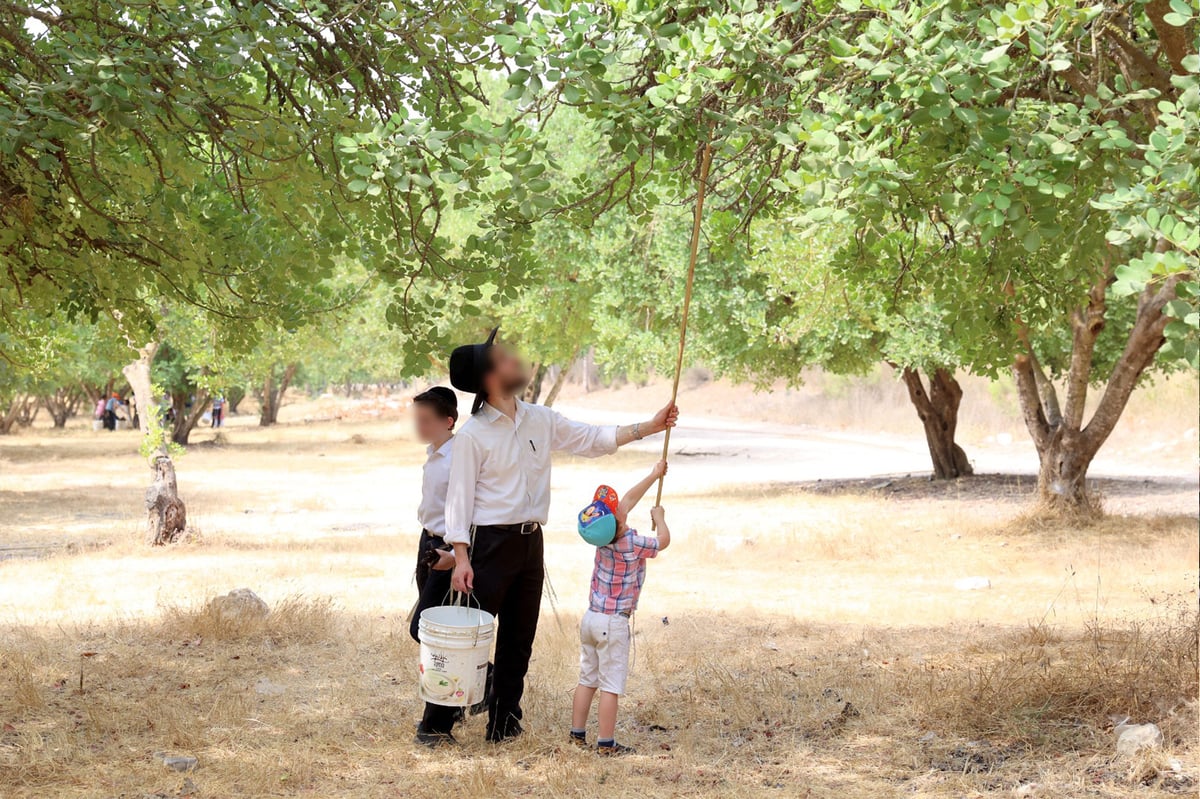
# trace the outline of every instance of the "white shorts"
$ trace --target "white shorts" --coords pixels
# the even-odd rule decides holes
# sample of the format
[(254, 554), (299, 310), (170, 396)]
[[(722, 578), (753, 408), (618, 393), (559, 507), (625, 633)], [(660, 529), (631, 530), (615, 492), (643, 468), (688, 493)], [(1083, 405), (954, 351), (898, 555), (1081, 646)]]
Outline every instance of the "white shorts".
[(630, 617), (617, 614), (607, 615), (588, 610), (584, 615), (580, 626), (581, 648), (579, 685), (619, 695), (624, 695), (629, 669), (630, 641)]

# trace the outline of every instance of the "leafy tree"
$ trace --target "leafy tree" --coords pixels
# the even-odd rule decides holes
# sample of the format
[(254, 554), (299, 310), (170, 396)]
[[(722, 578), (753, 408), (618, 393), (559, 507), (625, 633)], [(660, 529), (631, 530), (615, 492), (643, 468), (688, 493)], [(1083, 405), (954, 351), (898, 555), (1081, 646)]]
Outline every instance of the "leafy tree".
[[(388, 4), (316, 4), (292, 0), (163, 5), (66, 0), (57, 4), (9, 2), (0, 6), (0, 217), (0, 319), (26, 312), (88, 320), (110, 315), (140, 355), (125, 370), (143, 410), (155, 407), (150, 368), (159, 351), (162, 307), (195, 306), (207, 314), (216, 347), (249, 350), (258, 318), (293, 327), (331, 303), (323, 290), (340, 256), (359, 257), (400, 288), (423, 279), (477, 281), (490, 261), (502, 257), (519, 280), (524, 227), (542, 188), (532, 182), (536, 148), (526, 147), (531, 124), (520, 118), (493, 121), (480, 113), (479, 72), (496, 68), (494, 27), (509, 13), (505, 3), (463, 0), (434, 8)], [(436, 321), (445, 306), (403, 307), (404, 291), (395, 294), (389, 318), (423, 334), (406, 340), (414, 359), (438, 347)], [(453, 243), (440, 234), (443, 214), (452, 205), (478, 207), (481, 226), (475, 235)], [(166, 448), (158, 446), (156, 467), (164, 492), (174, 491), (173, 468)], [(151, 527), (164, 524), (164, 506), (151, 511)], [(510, 170), (516, 183), (491, 179)]]
[[(1137, 2), (1117, 8), (1028, 0), (997, 6), (946, 0), (790, 0), (766, 5), (715, 0), (686, 7), (639, 4), (624, 7), (577, 45), (560, 46), (588, 12), (529, 23), (533, 32), (508, 49), (535, 46), (546, 52), (545, 67), (565, 76), (554, 92), (537, 95), (541, 105), (580, 103), (606, 134), (612, 152), (579, 193), (603, 206), (613, 195), (633, 203), (647, 177), (685, 201), (700, 150), (715, 148), (711, 196), (739, 233), (765, 214), (794, 210), (806, 223), (851, 231), (847, 245), (867, 252), (846, 278), (884, 290), (907, 285), (941, 316), (966, 367), (986, 375), (1012, 366), (1040, 461), (1039, 492), (1055, 508), (1086, 505), (1086, 468), (1116, 423), (1133, 388), (1168, 343), (1161, 366), (1195, 360), (1197, 233), (1197, 22), (1193, 8), (1183, 0)], [(1084, 425), (1087, 387), (1102, 383), (1106, 388), (1095, 415)], [(1062, 374), (1068, 393), (1061, 409), (1051, 379)], [(909, 245), (921, 256), (917, 261), (900, 257)]]
[(14, 425), (28, 426), (33, 420), (39, 407), (44, 408), (51, 417), (54, 427), (60, 428), (86, 403), (94, 403), (109, 388), (125, 354), (125, 346), (116, 336), (113, 324), (93, 325), (70, 321), (59, 313), (48, 320), (30, 312), (10, 315), (8, 332), (0, 332), (0, 348), (10, 357), (0, 360), (0, 433), (9, 432)]
[[(939, 229), (955, 268), (935, 256), (916, 262), (895, 258), (891, 271), (896, 284), (910, 283), (951, 313), (951, 329), (971, 369), (988, 375), (1012, 366), (1024, 414), (1041, 462), (1038, 491), (1055, 509), (1088, 506), (1085, 476), (1091, 460), (1111, 432), (1138, 381), (1146, 371), (1195, 361), (1194, 329), (1186, 323), (1194, 309), (1200, 230), (1195, 223), (1200, 61), (1195, 58), (1194, 20), (1175, 11), (1167, 19), (1162, 4), (1136, 4), (1117, 13), (1070, 4), (1023, 2), (996, 9), (957, 8), (952, 4), (916, 5), (875, 14), (853, 37), (830, 43), (829, 57), (857, 77), (839, 97), (827, 104), (818, 122), (831, 137), (822, 148), (807, 148), (800, 186), (822, 181), (819, 209), (806, 214), (812, 224), (849, 223), (860, 246), (877, 247), (896, 234), (894, 216), (898, 208), (915, 240), (929, 241)], [(1085, 402), (1090, 385), (1105, 388), (1094, 414), (1085, 420)], [(1190, 46), (1174, 35), (1180, 25), (1193, 31)], [(1066, 401), (1059, 402), (1054, 376), (1066, 381)], [(1156, 361), (1170, 334), (1178, 338)], [(879, 272), (857, 271), (868, 280)]]

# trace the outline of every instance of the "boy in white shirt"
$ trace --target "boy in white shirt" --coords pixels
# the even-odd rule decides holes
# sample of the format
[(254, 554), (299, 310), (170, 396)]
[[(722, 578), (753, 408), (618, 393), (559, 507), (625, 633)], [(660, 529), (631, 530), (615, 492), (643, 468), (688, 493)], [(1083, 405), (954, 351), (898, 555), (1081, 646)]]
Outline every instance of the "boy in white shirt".
[[(449, 591), (449, 570), (453, 568), (455, 561), (452, 551), (444, 544), (443, 537), (446, 531), (445, 516), (445, 505), (454, 439), (454, 428), (458, 420), (457, 397), (452, 390), (440, 386), (429, 389), (413, 398), (413, 424), (418, 439), (427, 445), (428, 458), (423, 468), (421, 502), (418, 508), (418, 519), (422, 526), (416, 568), (416, 582), (418, 590), (424, 598), (426, 585), (433, 579), (445, 584), (443, 594)], [(420, 610), (425, 608), (419, 605), (411, 623), (411, 633), (415, 640)], [(429, 599), (437, 604), (432, 589)]]

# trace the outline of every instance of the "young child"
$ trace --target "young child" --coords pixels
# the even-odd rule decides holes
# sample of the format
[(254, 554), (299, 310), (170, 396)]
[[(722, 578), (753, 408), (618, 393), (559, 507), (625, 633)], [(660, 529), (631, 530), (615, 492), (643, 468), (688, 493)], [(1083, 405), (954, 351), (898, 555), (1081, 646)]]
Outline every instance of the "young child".
[(418, 519), (422, 526), (417, 558), (416, 579), (418, 591), (422, 591), (434, 571), (444, 572), (447, 591), (449, 587), (448, 570), (454, 566), (453, 554), (443, 547), (442, 537), (445, 533), (445, 505), (454, 437), (453, 431), (458, 418), (457, 397), (452, 390), (438, 385), (418, 395), (413, 400), (413, 425), (418, 439), (427, 445), (427, 461), (423, 468), (421, 501), (418, 510)]
[(619, 501), (615, 491), (607, 486), (598, 488), (592, 503), (579, 515), (579, 532), (585, 540), (597, 546), (591, 585), (589, 607), (581, 622), (581, 667), (579, 684), (575, 691), (570, 741), (586, 747), (586, 726), (593, 698), (599, 690), (597, 752), (603, 755), (632, 754), (634, 749), (615, 742), (615, 729), (619, 698), (625, 691), (630, 655), (630, 620), (635, 610), (645, 577), (646, 559), (654, 557), (669, 546), (670, 535), (661, 505), (649, 512), (657, 530), (657, 538), (642, 536), (627, 525), (628, 515), (655, 481), (667, 472), (667, 463), (661, 460), (643, 480), (633, 487)]

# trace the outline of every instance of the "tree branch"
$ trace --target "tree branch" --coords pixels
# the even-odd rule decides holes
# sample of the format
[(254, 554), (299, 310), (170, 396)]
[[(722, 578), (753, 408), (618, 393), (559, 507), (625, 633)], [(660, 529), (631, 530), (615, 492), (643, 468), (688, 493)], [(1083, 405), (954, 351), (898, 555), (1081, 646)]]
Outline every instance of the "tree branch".
[(1147, 286), (1139, 299), (1137, 316), (1126, 345), (1112, 372), (1098, 407), (1082, 434), (1087, 456), (1094, 455), (1112, 432), (1141, 376), (1151, 364), (1164, 342), (1164, 330), (1172, 318), (1163, 313), (1164, 306), (1176, 297), (1176, 287), (1185, 280), (1186, 274), (1180, 273), (1166, 278), (1163, 282)]
[(1071, 321), (1073, 334), (1071, 358), (1068, 376), (1065, 422), (1070, 430), (1079, 431), (1082, 426), (1096, 340), (1105, 325), (1107, 308), (1106, 299), (1107, 286), (1112, 282), (1107, 269), (1089, 291), (1087, 305), (1074, 311)]
[(1012, 368), (1017, 387), (1020, 407), (1027, 428), (1039, 453), (1042, 453), (1048, 444), (1053, 430), (1044, 413), (1037, 377), (1041, 372), (1032, 353), (1016, 355)]

